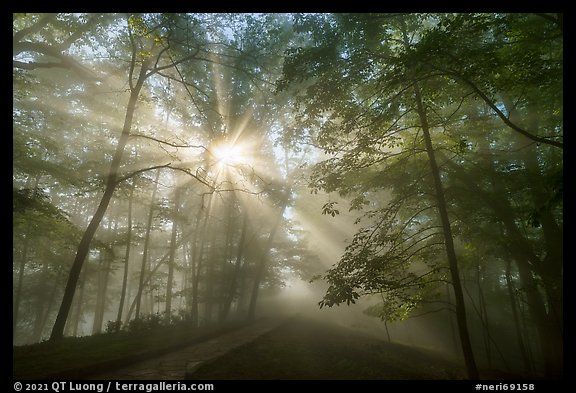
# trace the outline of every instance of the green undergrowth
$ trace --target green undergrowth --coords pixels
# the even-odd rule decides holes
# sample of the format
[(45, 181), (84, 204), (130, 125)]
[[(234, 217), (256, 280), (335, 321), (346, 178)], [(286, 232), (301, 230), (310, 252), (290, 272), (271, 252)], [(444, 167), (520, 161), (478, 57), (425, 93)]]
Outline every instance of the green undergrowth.
[(66, 337), (55, 342), (47, 341), (35, 344), (13, 347), (13, 379), (52, 379), (65, 378), (70, 379), (83, 378), (93, 374), (124, 366), (131, 363), (168, 352), (177, 348), (213, 337), (224, 332), (238, 328), (244, 325), (240, 323), (231, 323), (217, 327), (213, 326), (195, 329), (185, 326), (162, 326), (148, 331), (108, 333), (82, 337)]

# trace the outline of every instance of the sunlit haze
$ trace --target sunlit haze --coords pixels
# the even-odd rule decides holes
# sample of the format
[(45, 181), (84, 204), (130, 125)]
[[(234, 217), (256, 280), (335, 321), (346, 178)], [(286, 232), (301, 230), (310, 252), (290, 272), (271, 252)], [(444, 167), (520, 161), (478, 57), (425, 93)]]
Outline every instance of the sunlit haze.
[[(13, 13), (13, 300), (13, 380), (215, 380), (219, 379), (484, 380), (535, 381), (563, 379), (563, 13), (161, 13)], [(78, 384), (68, 390), (90, 390), (91, 384)], [(542, 390), (518, 383), (515, 390)], [(38, 386), (14, 384), (15, 390)]]

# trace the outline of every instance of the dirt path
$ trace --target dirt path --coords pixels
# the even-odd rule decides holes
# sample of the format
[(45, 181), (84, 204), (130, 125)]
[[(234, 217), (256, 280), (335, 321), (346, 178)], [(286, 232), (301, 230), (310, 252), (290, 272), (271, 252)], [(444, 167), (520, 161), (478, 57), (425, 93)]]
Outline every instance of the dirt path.
[(286, 319), (262, 319), (250, 325), (224, 334), (210, 340), (185, 347), (167, 354), (143, 361), (113, 371), (86, 376), (86, 379), (95, 380), (184, 380), (187, 372), (192, 372), (199, 366), (205, 362), (214, 360), (232, 350), (248, 343), (286, 322)]

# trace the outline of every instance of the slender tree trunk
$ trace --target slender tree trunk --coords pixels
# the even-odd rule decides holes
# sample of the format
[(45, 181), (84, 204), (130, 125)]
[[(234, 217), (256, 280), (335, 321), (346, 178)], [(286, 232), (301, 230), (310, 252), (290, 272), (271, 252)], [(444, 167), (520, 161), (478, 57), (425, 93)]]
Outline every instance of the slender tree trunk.
[(388, 323), (386, 319), (384, 319), (383, 322), (384, 322), (387, 338), (388, 343), (391, 343), (391, 339), (389, 331)]
[[(451, 334), (452, 343), (455, 356), (459, 358), (461, 357), (461, 347), (458, 342), (458, 336), (457, 329), (454, 322), (454, 314), (451, 309), (448, 311), (449, 315), (449, 322)], [(452, 304), (452, 300), (450, 288), (452, 286), (448, 283), (445, 285), (446, 295), (448, 303)]]
[[(24, 278), (25, 267), (28, 256), (29, 242), (30, 231), (28, 229), (24, 239), (22, 255), (20, 260), (16, 290), (14, 297), (13, 322), (13, 341), (16, 336), (18, 317), (19, 319), (19, 310), (21, 299), (21, 295), (23, 286)], [(28, 228), (29, 226), (32, 224), (28, 224)]]
[(104, 267), (103, 251), (101, 249), (99, 252), (99, 260), (97, 269), (96, 273), (97, 277), (96, 296), (96, 299), (94, 307), (94, 315), (92, 327), (92, 335), (99, 333), (102, 321), (101, 316), (100, 318), (102, 308), (103, 306), (102, 291), (104, 279), (103, 277)]
[(467, 323), (465, 305), (456, 254), (455, 252), (450, 221), (448, 215), (440, 174), (436, 160), (431, 138), (426, 112), (422, 100), (420, 89), (416, 82), (414, 88), (415, 99), (425, 142), (431, 171), (433, 179), (438, 209), (443, 229), (445, 244), (455, 299), (456, 315), (459, 331), (460, 339), (469, 379), (478, 379), (479, 376), (470, 339)]
[(76, 310), (74, 322), (73, 327), (73, 336), (78, 336), (78, 329), (81, 319), (83, 313), (82, 310), (82, 304), (87, 280), (88, 276), (89, 266), (90, 268), (89, 261), (89, 255), (86, 261), (86, 266), (82, 273), (82, 277), (80, 281), (80, 289), (77, 297)]
[[(563, 230), (554, 217), (550, 201), (554, 196), (548, 187), (539, 187), (535, 186), (528, 189), (532, 198), (533, 208), (532, 214), (537, 220), (541, 228), (546, 247), (545, 258), (533, 269), (541, 278), (548, 302), (549, 316), (555, 321), (560, 341), (563, 341)], [(542, 147), (536, 146), (526, 147), (531, 141), (526, 138), (517, 138), (514, 146), (519, 150), (527, 172), (535, 184), (548, 184), (542, 172), (539, 156)], [(530, 129), (535, 130), (540, 129), (538, 113), (540, 109), (534, 105), (527, 109), (531, 115), (529, 117)], [(504, 98), (504, 104), (511, 120), (518, 124), (520, 121), (518, 112), (510, 99)]]
[(477, 284), (478, 290), (478, 294), (480, 310), (480, 318), (484, 320), (482, 332), (483, 332), (483, 338), (488, 364), (491, 369), (492, 365), (491, 340), (489, 321), (483, 289), (483, 284), (481, 267), (479, 262), (477, 260), (476, 273)]
[(216, 274), (215, 269), (218, 257), (217, 250), (218, 249), (217, 242), (217, 234), (216, 230), (212, 230), (212, 235), (210, 243), (210, 248), (209, 255), (207, 258), (207, 269), (205, 291), (205, 309), (204, 318), (208, 326), (213, 323), (213, 312), (215, 303), (216, 293), (215, 289), (216, 285)]
[(524, 371), (527, 377), (529, 377), (533, 375), (532, 365), (528, 356), (524, 342), (522, 336), (522, 330), (520, 326), (520, 321), (516, 304), (516, 297), (514, 293), (514, 289), (511, 274), (511, 264), (509, 260), (506, 263), (506, 277), (507, 287), (511, 308), (517, 337), (518, 345), (523, 362), (524, 367)]
[(120, 331), (124, 305), (126, 296), (128, 276), (129, 270), (129, 262), (131, 246), (132, 228), (132, 215), (133, 195), (135, 187), (135, 181), (133, 181), (130, 190), (128, 206), (127, 229), (126, 249), (124, 259), (124, 265), (122, 283), (120, 298), (117, 315), (115, 327), (116, 332)]
[(542, 355), (544, 359), (545, 375), (548, 378), (558, 378), (562, 376), (563, 364), (563, 353), (562, 342), (557, 333), (555, 321), (548, 314), (537, 284), (527, 264), (520, 260), (516, 259), (518, 270), (520, 275), (520, 279), (528, 301), (528, 308), (537, 330), (541, 347)]
[(148, 251), (150, 239), (150, 235), (153, 218), (155, 200), (158, 187), (159, 176), (160, 174), (160, 169), (157, 169), (154, 184), (148, 215), (147, 225), (146, 227), (144, 245), (139, 282), (138, 291), (136, 297), (136, 305), (135, 318), (139, 319), (140, 316), (141, 300), (144, 287), (144, 278), (146, 274), (146, 270), (148, 259)]
[(238, 284), (240, 269), (241, 267), (247, 228), (248, 216), (247, 211), (244, 214), (240, 239), (238, 244), (234, 268), (231, 278), (227, 296), (225, 300), (224, 306), (220, 317), (220, 321), (224, 322), (229, 314), (230, 308), (236, 294)]
[[(144, 280), (143, 284), (145, 287), (149, 283), (156, 272), (164, 263), (169, 257), (170, 252), (168, 252), (161, 258), (160, 258), (154, 268), (149, 272), (148, 273)], [(130, 307), (126, 318), (126, 322), (128, 322), (129, 321), (131, 316), (134, 311), (136, 304), (137, 297), (134, 297)], [(179, 245), (182, 240), (178, 240), (178, 245)], [(185, 239), (185, 236), (180, 237)]]
[[(26, 263), (27, 262), (31, 231), (32, 225), (32, 221), (27, 221), (26, 228), (24, 236), (24, 241), (22, 247), (22, 253), (20, 261), (18, 275), (18, 279), (14, 296), (13, 309), (13, 341), (16, 336), (18, 317), (19, 319), (19, 310), (24, 279), (24, 275)], [(41, 176), (35, 176), (33, 188), (35, 191), (38, 187)]]
[(54, 325), (51, 333), (50, 340), (57, 340), (63, 337), (64, 329), (69, 313), (79, 277), (86, 257), (89, 251), (91, 241), (104, 216), (117, 185), (118, 175), (125, 147), (128, 141), (138, 98), (143, 85), (147, 77), (146, 73), (151, 59), (149, 58), (143, 62), (138, 79), (131, 92), (127, 107), (123, 128), (115, 151), (107, 178), (105, 190), (97, 209), (82, 237), (77, 250), (76, 255), (70, 270), (69, 275), (61, 305)]
[(453, 172), (469, 189), (482, 197), (501, 221), (506, 231), (506, 243), (511, 254), (517, 265), (522, 286), (526, 294), (529, 312), (537, 331), (545, 367), (545, 373), (548, 378), (557, 378), (563, 374), (563, 341), (558, 329), (556, 320), (549, 315), (537, 282), (532, 274), (542, 274), (539, 267), (542, 263), (538, 257), (533, 251), (530, 241), (523, 236), (516, 222), (512, 207), (508, 199), (499, 197), (506, 194), (497, 184), (494, 193), (489, 193), (480, 188), (474, 181), (458, 171)]
[[(194, 231), (193, 248), (193, 264), (194, 266), (192, 278), (192, 307), (191, 311), (192, 323), (194, 327), (199, 326), (200, 319), (199, 316), (199, 287), (200, 279), (202, 276), (202, 272), (204, 256), (204, 248), (207, 231), (209, 215), (211, 208), (212, 200), (213, 196), (210, 196), (206, 207), (201, 207), (198, 212), (198, 216), (196, 222), (196, 227)], [(199, 244), (197, 244), (198, 234), (199, 236), (201, 216), (204, 209), (204, 217), (202, 227), (202, 231)]]
[(170, 253), (168, 264), (168, 273), (166, 293), (166, 304), (165, 313), (166, 323), (169, 323), (171, 318), (172, 298), (172, 290), (174, 271), (174, 266), (175, 254), (178, 246), (177, 243), (177, 223), (179, 211), (180, 197), (181, 188), (177, 188), (175, 194), (174, 209), (173, 213), (172, 226)]
[(51, 289), (47, 304), (43, 317), (40, 330), (41, 332), (41, 339), (43, 335), (42, 333), (46, 330), (45, 329), (46, 325), (55, 301), (59, 286), (57, 282), (55, 282)]
[(48, 280), (48, 266), (44, 262), (42, 272), (42, 278), (40, 283), (40, 287), (39, 291), (40, 295), (36, 302), (36, 315), (34, 323), (33, 334), (33, 341), (38, 343), (41, 339), (42, 333), (42, 324), (43, 320), (46, 297), (46, 284)]
[(248, 321), (254, 321), (256, 314), (256, 307), (259, 291), (260, 284), (265, 272), (270, 250), (272, 246), (275, 236), (281, 224), (284, 213), (287, 207), (292, 184), (286, 186), (287, 188), (282, 199), (280, 209), (276, 217), (267, 240), (262, 251), (257, 265), (253, 284), (251, 294), (248, 312)]
[(106, 298), (110, 273), (111, 269), (112, 257), (111, 255), (105, 255), (101, 250), (101, 259), (103, 263), (101, 263), (101, 269), (98, 274), (99, 274), (99, 281), (98, 296), (93, 326), (92, 334), (97, 334), (102, 332), (102, 327), (104, 319), (104, 315), (106, 310)]
[[(414, 79), (413, 84), (414, 97), (427, 152), (431, 173), (433, 180), (438, 211), (443, 229), (444, 241), (455, 299), (456, 315), (461, 345), (469, 379), (478, 379), (479, 375), (472, 347), (467, 323), (465, 303), (457, 259), (454, 246), (452, 231), (447, 209), (442, 182), (433, 146), (425, 107), (423, 101), (419, 84)], [(401, 17), (403, 43), (406, 50), (410, 50), (410, 44), (404, 18)]]

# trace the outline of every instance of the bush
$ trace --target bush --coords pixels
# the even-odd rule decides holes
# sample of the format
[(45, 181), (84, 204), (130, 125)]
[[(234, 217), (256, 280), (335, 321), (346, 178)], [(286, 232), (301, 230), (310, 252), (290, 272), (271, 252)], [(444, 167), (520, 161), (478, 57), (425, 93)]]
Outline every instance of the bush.
[(121, 330), (122, 322), (120, 321), (108, 321), (106, 325), (106, 332), (109, 333), (115, 333), (120, 331)]
[(163, 325), (163, 319), (160, 313), (152, 314), (142, 316), (139, 318), (131, 320), (128, 324), (127, 331), (132, 332), (149, 331), (159, 327)]

